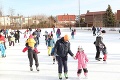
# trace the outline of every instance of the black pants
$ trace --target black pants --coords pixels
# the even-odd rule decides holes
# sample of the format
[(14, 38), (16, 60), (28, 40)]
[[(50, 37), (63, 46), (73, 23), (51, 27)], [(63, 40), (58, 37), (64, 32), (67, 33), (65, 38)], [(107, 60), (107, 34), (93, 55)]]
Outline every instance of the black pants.
[(38, 57), (36, 53), (35, 54), (34, 50), (30, 49), (28, 49), (28, 55), (30, 66), (31, 68), (33, 64), (33, 59), (35, 60), (35, 64), (37, 68), (39, 66)]
[(15, 39), (15, 43), (17, 43), (17, 40), (19, 44), (19, 39)]
[(67, 55), (66, 57), (62, 57), (58, 56), (57, 58), (58, 62), (58, 73), (62, 73), (62, 67), (64, 67), (64, 73), (67, 73), (68, 72), (67, 61)]
[(97, 50), (95, 58), (99, 58), (100, 56), (100, 47), (98, 46), (96, 46), (96, 52)]
[[(88, 73), (88, 72), (87, 68), (83, 68), (84, 73)], [(81, 74), (82, 70), (83, 69), (78, 69), (77, 73), (80, 74)]]
[(11, 41), (10, 44), (11, 47), (13, 44), (13, 47), (15, 43), (13, 42), (15, 41)]
[(95, 37), (96, 33), (95, 32), (97, 31), (93, 31), (93, 34)]

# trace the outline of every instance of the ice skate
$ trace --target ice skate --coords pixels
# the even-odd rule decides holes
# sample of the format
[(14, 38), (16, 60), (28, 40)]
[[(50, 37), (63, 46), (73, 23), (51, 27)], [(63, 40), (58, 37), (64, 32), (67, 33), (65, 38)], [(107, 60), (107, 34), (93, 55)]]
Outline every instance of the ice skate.
[(62, 80), (62, 75), (63, 74), (59, 73), (59, 80)]
[(39, 71), (39, 69), (40, 68), (36, 67), (36, 70)]
[(67, 73), (64, 73), (65, 79), (68, 79), (68, 77)]
[(30, 71), (33, 71), (33, 69), (34, 68), (30, 67)]

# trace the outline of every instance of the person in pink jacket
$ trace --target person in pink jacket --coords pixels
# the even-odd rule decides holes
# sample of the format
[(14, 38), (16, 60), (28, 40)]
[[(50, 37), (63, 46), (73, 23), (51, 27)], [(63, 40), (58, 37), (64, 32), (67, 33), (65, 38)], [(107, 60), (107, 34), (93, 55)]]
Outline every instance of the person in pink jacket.
[(88, 74), (87, 65), (88, 59), (85, 53), (84, 52), (83, 48), (79, 47), (78, 46), (78, 50), (75, 56), (75, 59), (78, 59), (78, 68), (77, 75), (79, 78), (82, 71), (82, 69), (83, 69), (85, 77), (87, 78), (87, 72)]

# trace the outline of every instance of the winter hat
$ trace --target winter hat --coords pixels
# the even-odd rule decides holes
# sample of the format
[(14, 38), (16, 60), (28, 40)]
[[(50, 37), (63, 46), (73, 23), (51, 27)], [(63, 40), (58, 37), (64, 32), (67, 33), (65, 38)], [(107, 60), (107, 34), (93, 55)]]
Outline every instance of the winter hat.
[(33, 38), (33, 35), (30, 35), (29, 38)]
[(32, 35), (37, 35), (36, 31), (35, 33), (34, 31)]
[(104, 30), (100, 31), (103, 33), (106, 33), (106, 31)]
[(84, 49), (80, 46), (78, 46), (78, 50), (79, 48), (82, 52), (83, 50)]
[(64, 38), (65, 41), (69, 41), (69, 36), (67, 35), (65, 35)]

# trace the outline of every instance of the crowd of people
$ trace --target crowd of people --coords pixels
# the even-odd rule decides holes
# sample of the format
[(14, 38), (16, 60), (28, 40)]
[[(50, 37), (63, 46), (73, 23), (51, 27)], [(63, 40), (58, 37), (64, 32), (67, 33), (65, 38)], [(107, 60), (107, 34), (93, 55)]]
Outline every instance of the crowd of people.
[[(56, 31), (56, 33), (57, 41), (55, 42), (53, 33), (55, 33), (55, 29), (49, 33), (48, 33), (46, 29), (44, 36), (45, 36), (45, 45), (47, 46), (48, 52), (48, 56), (53, 56), (53, 63), (54, 65), (56, 60), (57, 61), (58, 67), (58, 73), (59, 79), (62, 79), (62, 70), (64, 73), (64, 75), (67, 80), (68, 78), (68, 67), (67, 63), (68, 59), (68, 54), (70, 54), (73, 59), (78, 60), (78, 71), (76, 71), (78, 77), (80, 77), (82, 70), (83, 69), (85, 77), (87, 78), (88, 71), (87, 67), (87, 63), (89, 60), (87, 56), (84, 52), (84, 49), (82, 47), (78, 46), (78, 51), (76, 51), (76, 54), (73, 53), (70, 48), (70, 41), (69, 43), (70, 38), (68, 34), (61, 36), (62, 33), (59, 27)], [(36, 70), (39, 71), (39, 65), (38, 56), (37, 54), (41, 53), (40, 52), (37, 47), (40, 43), (41, 31), (41, 29), (35, 29), (35, 31), (32, 31), (31, 27), (30, 29), (27, 29), (23, 34), (25, 39), (26, 37), (25, 46), (22, 51), (23, 52), (28, 52), (28, 57), (29, 61), (30, 71), (33, 71), (33, 60), (35, 60), (35, 62)], [(6, 46), (6, 38), (9, 43), (9, 46), (15, 46), (15, 43), (20, 43), (20, 35), (23, 33), (19, 30), (14, 30), (8, 29), (10, 30), (0, 30), (0, 47), (1, 55), (2, 57), (6, 57), (5, 50), (7, 49)], [(107, 52), (106, 47), (102, 40), (103, 38), (103, 34), (107, 32), (105, 30), (101, 30), (97, 35), (94, 44), (96, 48), (96, 53), (95, 60), (101, 61), (100, 60), (100, 51), (102, 51), (104, 56), (103, 59), (103, 61), (106, 61), (107, 59)], [(73, 40), (74, 38), (75, 33), (76, 35), (76, 30), (74, 29), (75, 30), (71, 30), (71, 36)], [(97, 34), (93, 31), (93, 35), (95, 36)], [(29, 34), (29, 36), (27, 39), (27, 34)], [(93, 28), (92, 30), (94, 30), (94, 26)], [(61, 69), (63, 68), (64, 70)]]

